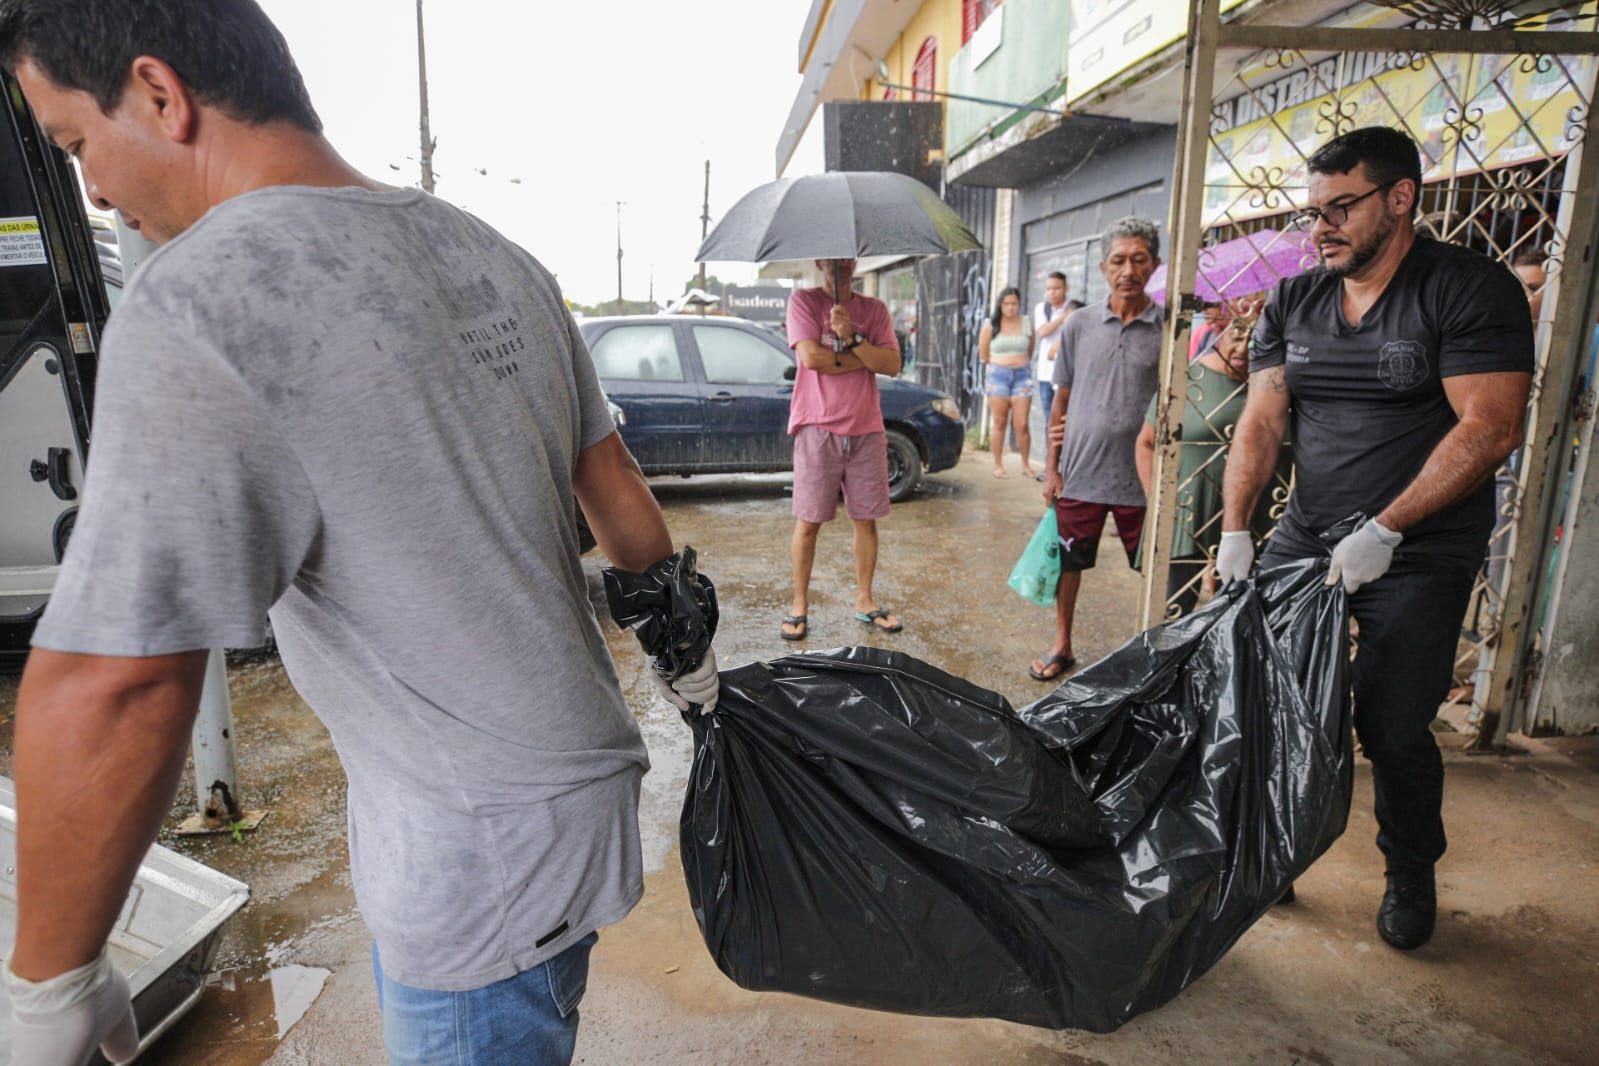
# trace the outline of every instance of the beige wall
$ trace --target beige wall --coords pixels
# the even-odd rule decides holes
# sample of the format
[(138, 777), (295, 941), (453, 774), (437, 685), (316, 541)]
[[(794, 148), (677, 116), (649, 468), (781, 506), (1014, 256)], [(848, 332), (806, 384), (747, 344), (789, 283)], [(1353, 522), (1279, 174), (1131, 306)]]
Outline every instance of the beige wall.
[[(923, 42), (930, 36), (937, 40), (937, 57), (934, 89), (948, 92), (948, 71), (950, 61), (961, 46), (961, 0), (925, 0), (900, 37), (884, 56), (892, 84), (910, 86), (914, 62)], [(881, 100), (885, 93), (873, 76), (862, 82), (861, 99)], [(910, 94), (899, 92), (898, 99), (908, 99)]]

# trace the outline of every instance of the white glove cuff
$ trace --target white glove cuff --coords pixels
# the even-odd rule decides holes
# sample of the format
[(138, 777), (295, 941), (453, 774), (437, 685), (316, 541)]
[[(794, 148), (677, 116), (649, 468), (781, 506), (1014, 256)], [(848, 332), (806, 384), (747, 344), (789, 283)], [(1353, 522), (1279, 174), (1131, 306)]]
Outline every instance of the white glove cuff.
[(1366, 527), (1377, 541), (1384, 546), (1390, 548), (1397, 547), (1403, 540), (1403, 534), (1397, 531), (1389, 530), (1373, 518), (1366, 523)]
[(30, 981), (14, 974), (9, 964), (4, 967), (4, 978), (13, 1008), (19, 1015), (47, 1014), (66, 1010), (86, 1000), (111, 977), (112, 968), (106, 948), (102, 948), (100, 954), (91, 963), (39, 982)]
[(1251, 533), (1247, 530), (1239, 530), (1235, 531), (1223, 531), (1220, 536), (1224, 542), (1230, 538), (1234, 539), (1239, 538), (1251, 538)]

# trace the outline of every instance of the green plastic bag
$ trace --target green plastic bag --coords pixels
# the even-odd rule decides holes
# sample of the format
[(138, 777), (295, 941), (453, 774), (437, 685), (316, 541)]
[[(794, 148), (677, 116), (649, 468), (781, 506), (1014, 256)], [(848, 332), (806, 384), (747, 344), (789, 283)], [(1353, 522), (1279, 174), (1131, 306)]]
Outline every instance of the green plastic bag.
[(1025, 599), (1041, 606), (1053, 606), (1057, 586), (1061, 572), (1058, 534), (1055, 510), (1052, 506), (1044, 514), (1006, 583)]

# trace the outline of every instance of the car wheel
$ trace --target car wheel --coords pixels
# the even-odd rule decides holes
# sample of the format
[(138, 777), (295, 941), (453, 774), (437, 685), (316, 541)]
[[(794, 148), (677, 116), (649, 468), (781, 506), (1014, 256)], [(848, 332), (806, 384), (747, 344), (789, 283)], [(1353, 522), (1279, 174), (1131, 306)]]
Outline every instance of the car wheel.
[(908, 436), (896, 430), (888, 430), (886, 434), (887, 442), (890, 501), (898, 504), (911, 496), (920, 480), (923, 470), (923, 465), (916, 445)]

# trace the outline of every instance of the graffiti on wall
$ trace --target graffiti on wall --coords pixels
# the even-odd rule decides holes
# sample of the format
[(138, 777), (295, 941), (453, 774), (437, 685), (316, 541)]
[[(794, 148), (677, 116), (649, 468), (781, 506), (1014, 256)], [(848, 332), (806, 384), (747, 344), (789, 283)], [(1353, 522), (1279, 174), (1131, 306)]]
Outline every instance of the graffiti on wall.
[(974, 251), (922, 259), (917, 265), (918, 338), (915, 373), (917, 381), (947, 393), (957, 402), (968, 425), (975, 425), (980, 419), (983, 407), (983, 368), (978, 355), (978, 337), (983, 321), (989, 313), (989, 258), (986, 252)]

